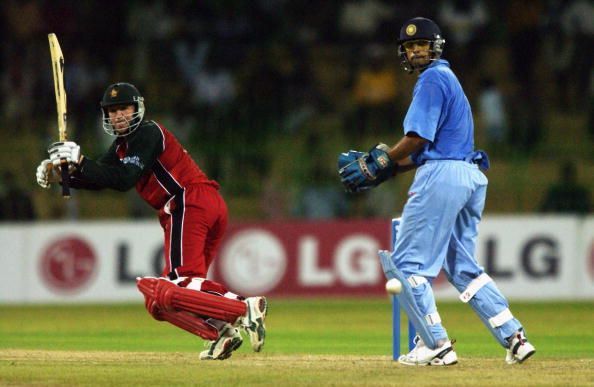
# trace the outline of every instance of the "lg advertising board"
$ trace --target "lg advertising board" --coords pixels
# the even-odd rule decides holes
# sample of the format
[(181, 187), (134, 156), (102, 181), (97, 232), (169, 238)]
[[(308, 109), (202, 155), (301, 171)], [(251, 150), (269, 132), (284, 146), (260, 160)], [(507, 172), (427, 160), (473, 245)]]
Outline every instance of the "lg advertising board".
[[(384, 285), (385, 281), (377, 255), (378, 249), (390, 249), (390, 219), (316, 222), (268, 222), (238, 223), (230, 225), (219, 255), (209, 273), (209, 277), (226, 285), (233, 291), (246, 295), (263, 294), (274, 297), (304, 297), (385, 296)], [(135, 286), (137, 276), (158, 275), (162, 267), (162, 233), (156, 221), (139, 222), (46, 223), (28, 226), (20, 224), (0, 226), (0, 241), (4, 247), (0, 257), (3, 270), (0, 274), (0, 302), (84, 302), (143, 301)], [(580, 219), (572, 217), (487, 217), (481, 225), (476, 254), (478, 261), (495, 280), (503, 292), (511, 299), (594, 299), (594, 219)], [(438, 299), (455, 299), (458, 294), (441, 275), (433, 284)]]

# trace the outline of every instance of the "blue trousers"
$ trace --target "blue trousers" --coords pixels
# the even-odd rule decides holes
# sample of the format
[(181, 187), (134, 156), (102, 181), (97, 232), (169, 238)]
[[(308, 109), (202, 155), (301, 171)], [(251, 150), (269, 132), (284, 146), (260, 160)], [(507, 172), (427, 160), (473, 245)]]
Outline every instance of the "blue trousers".
[[(478, 229), (485, 203), (488, 180), (476, 165), (465, 161), (440, 160), (426, 162), (423, 166), (419, 167), (409, 191), (409, 198), (404, 207), (401, 222), (392, 255), (392, 261), (404, 277), (424, 277), (430, 282), (444, 269), (450, 282), (462, 293), (471, 282), (484, 272), (475, 259), (476, 242), (478, 235)], [(502, 318), (491, 319), (508, 309), (508, 304), (505, 298), (492, 282), (482, 287), (469, 302), (475, 311), (503, 346), (507, 345), (506, 339), (522, 326), (515, 318), (502, 322)], [(419, 315), (429, 315), (436, 312), (435, 301), (431, 287), (425, 284), (413, 288), (412, 292), (416, 301), (411, 307), (418, 308)], [(441, 322), (429, 324), (428, 329), (436, 340), (447, 338), (447, 333)], [(417, 327), (417, 331), (426, 331), (423, 327)]]

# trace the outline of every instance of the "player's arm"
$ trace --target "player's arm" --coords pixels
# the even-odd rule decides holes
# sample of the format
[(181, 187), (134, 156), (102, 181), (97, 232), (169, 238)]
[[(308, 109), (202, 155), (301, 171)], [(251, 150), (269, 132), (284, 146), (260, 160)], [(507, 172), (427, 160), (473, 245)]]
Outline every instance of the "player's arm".
[(401, 173), (414, 169), (418, 166), (411, 160), (410, 155), (420, 150), (428, 141), (412, 131), (407, 134), (387, 152), (388, 156), (397, 164), (396, 173)]
[(126, 191), (133, 187), (146, 170), (149, 170), (162, 150), (163, 144), (161, 132), (155, 124), (147, 123), (143, 128), (128, 139), (126, 155), (121, 161), (117, 155), (117, 143), (112, 144), (108, 152), (96, 160), (81, 155), (79, 146), (75, 142), (56, 143), (49, 148), (50, 160), (55, 165), (65, 158), (74, 168), (70, 180), (74, 188), (90, 189), (94, 190), (108, 188), (120, 191)]
[[(101, 190), (106, 188), (87, 179), (80, 173), (80, 165), (86, 157), (81, 155), (78, 165), (71, 174), (69, 181), (70, 187), (77, 189), (94, 190)], [(115, 141), (114, 141), (108, 150), (102, 155), (97, 158), (97, 163), (103, 165), (116, 165), (119, 160), (116, 153), (117, 145)]]
[[(73, 177), (81, 179), (98, 187), (104, 188), (108, 188), (120, 191), (126, 191), (132, 188), (146, 171), (151, 169), (158, 156), (162, 151), (163, 143), (162, 133), (155, 124), (147, 124), (132, 137), (128, 139), (128, 147), (124, 158), (121, 161), (118, 157), (114, 163), (111, 157), (104, 157), (96, 161), (85, 157), (83, 157)], [(115, 154), (115, 149), (110, 153)]]

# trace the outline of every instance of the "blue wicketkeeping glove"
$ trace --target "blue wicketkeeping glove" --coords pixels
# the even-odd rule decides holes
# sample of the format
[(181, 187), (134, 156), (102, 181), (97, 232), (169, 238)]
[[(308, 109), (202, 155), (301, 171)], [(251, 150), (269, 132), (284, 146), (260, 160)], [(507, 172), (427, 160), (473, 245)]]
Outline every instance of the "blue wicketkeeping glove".
[(366, 152), (362, 152), (354, 150), (349, 150), (348, 152), (344, 152), (339, 155), (338, 162), (338, 169), (339, 171), (344, 167), (361, 157), (368, 154)]
[(347, 191), (352, 193), (364, 191), (375, 187), (393, 176), (396, 169), (396, 165), (388, 156), (389, 147), (385, 144), (380, 143), (372, 148), (368, 153), (364, 153), (360, 155), (356, 159), (341, 167), (341, 163), (345, 163), (348, 159), (350, 153), (351, 158), (355, 156), (355, 151), (351, 151), (345, 155), (344, 152), (339, 158), (339, 173), (341, 180)]

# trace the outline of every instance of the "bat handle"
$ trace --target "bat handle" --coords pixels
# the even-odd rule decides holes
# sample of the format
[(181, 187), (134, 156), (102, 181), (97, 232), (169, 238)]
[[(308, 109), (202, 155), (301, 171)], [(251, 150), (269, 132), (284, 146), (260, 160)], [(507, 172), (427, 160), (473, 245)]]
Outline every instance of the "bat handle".
[(60, 164), (62, 185), (62, 195), (64, 199), (69, 199), (71, 195), (70, 196), (69, 175), (68, 171), (69, 167), (68, 164), (65, 159), (62, 159)]

